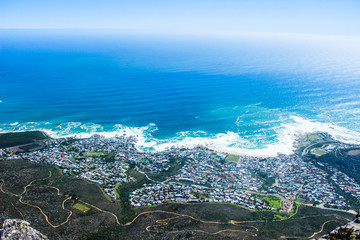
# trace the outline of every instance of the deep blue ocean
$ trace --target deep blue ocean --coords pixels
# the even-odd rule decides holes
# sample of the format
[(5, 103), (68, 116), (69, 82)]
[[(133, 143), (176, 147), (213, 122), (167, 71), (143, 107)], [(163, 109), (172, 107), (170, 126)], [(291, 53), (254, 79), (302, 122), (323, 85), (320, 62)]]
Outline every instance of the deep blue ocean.
[(124, 134), (137, 136), (139, 150), (161, 150), (173, 146), (191, 147), (201, 144), (217, 150), (240, 154), (263, 155), (274, 155), (279, 152), (288, 154), (292, 152), (294, 138), (298, 134), (315, 131), (324, 131), (343, 141), (360, 143), (360, 38), (324, 36), (244, 35), (223, 37), (201, 36), (174, 36), (128, 33), (108, 31), (22, 30), (0, 30), (0, 132), (41, 129), (56, 137), (75, 135), (85, 137), (95, 133), (111, 136)]

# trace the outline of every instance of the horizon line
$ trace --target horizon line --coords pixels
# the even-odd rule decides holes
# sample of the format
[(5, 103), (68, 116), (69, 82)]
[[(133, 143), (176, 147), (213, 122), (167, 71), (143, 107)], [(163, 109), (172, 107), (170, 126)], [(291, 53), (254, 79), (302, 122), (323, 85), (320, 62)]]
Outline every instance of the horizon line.
[(120, 28), (95, 28), (81, 27), (77, 27), (51, 28), (18, 28), (0, 27), (0, 31), (6, 30), (21, 31), (34, 31), (38, 30), (59, 31), (72, 31), (76, 30), (93, 31), (119, 31), (144, 34), (160, 35), (179, 36), (185, 36), (189, 35), (194, 36), (211, 36), (222, 37), (231, 36), (233, 37), (245, 35), (260, 36), (271, 36), (294, 37), (322, 37), (353, 38), (360, 38), (360, 34), (358, 35), (345, 34), (325, 33), (307, 33), (285, 32), (280, 32), (258, 31), (229, 31), (217, 32), (205, 31), (201, 32), (197, 31), (195, 32), (187, 31), (162, 31), (160, 30), (156, 31), (140, 29)]

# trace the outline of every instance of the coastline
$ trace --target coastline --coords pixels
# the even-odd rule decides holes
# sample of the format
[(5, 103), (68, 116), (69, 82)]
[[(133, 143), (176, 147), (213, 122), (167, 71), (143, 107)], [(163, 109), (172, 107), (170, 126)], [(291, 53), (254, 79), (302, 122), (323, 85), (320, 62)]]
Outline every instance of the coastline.
[[(264, 148), (253, 149), (239, 148), (223, 148), (219, 147), (214, 144), (209, 144), (205, 141), (204, 143), (195, 144), (173, 143), (166, 143), (160, 148), (152, 150), (145, 150), (141, 147), (147, 144), (144, 144), (144, 139), (140, 138), (141, 143), (135, 145), (135, 146), (139, 152), (160, 152), (165, 151), (172, 148), (185, 149), (190, 149), (203, 148), (211, 150), (216, 152), (225, 154), (230, 155), (247, 157), (275, 157), (281, 154), (286, 155), (290, 155), (294, 153), (295, 148), (294, 144), (296, 139), (291, 143), (291, 148), (289, 151), (285, 152), (280, 149), (282, 146), (273, 148), (271, 146)], [(74, 138), (75, 139), (88, 139), (95, 135), (99, 135), (106, 138), (127, 137), (132, 137), (136, 139), (135, 143), (139, 143), (139, 136), (132, 134), (126, 134), (119, 132), (99, 132), (78, 134), (74, 134), (63, 136), (58, 136), (54, 132), (43, 129), (38, 129), (36, 130), (26, 131), (22, 131), (0, 132), (0, 134), (15, 133), (41, 132), (45, 138), (62, 139)], [(275, 150), (277, 149), (281, 150), (278, 152)]]
[(164, 139), (155, 138), (154, 134), (159, 128), (153, 123), (139, 127), (129, 127), (124, 125), (118, 124), (106, 128), (98, 124), (88, 123), (65, 123), (58, 125), (47, 122), (41, 123), (17, 123), (7, 124), (9, 127), (0, 126), (0, 132), (42, 131), (45, 135), (54, 138), (78, 138), (76, 139), (89, 138), (95, 134), (110, 138), (123, 136), (128, 137), (132, 136), (136, 138), (136, 147), (138, 151), (147, 152), (161, 152), (171, 148), (181, 148), (192, 149), (201, 146), (220, 153), (224, 153), (239, 156), (262, 157), (275, 157), (280, 154), (291, 155), (296, 151), (296, 142), (299, 137), (308, 134), (322, 132), (328, 134), (336, 141), (340, 141), (349, 144), (360, 144), (360, 133), (343, 127), (331, 124), (311, 121), (297, 116), (290, 116), (291, 122), (284, 122), (273, 130), (274, 134), (270, 136), (265, 134), (264, 136), (261, 135), (253, 136), (249, 134), (238, 133), (230, 131), (223, 133), (212, 134), (202, 131), (189, 131), (179, 132), (174, 135)]
[[(103, 156), (104, 151), (118, 152), (125, 151), (125, 152), (118, 155), (120, 159), (127, 156), (128, 152), (126, 151), (130, 150), (131, 154), (137, 155), (140, 161), (139, 164), (143, 159), (147, 159), (147, 157), (152, 158), (150, 156), (157, 156), (164, 159), (165, 162), (169, 162), (169, 157), (163, 157), (167, 154), (176, 153), (187, 152), (188, 156), (191, 161), (188, 162), (189, 166), (184, 169), (197, 169), (206, 166), (209, 168), (205, 171), (201, 171), (198, 173), (213, 171), (214, 167), (207, 164), (204, 165), (199, 159), (194, 158), (193, 154), (198, 151), (200, 152), (204, 150), (208, 156), (207, 161), (211, 162), (213, 159), (217, 159), (214, 164), (219, 164), (219, 166), (227, 166), (229, 171), (233, 174), (236, 168), (246, 169), (250, 161), (255, 163), (259, 163), (264, 161), (267, 162), (259, 156), (253, 157), (246, 155), (244, 155), (248, 157), (239, 158), (236, 164), (223, 164), (227, 161), (232, 161), (227, 159), (226, 154), (222, 154), (219, 152), (210, 152), (205, 150), (211, 150), (211, 148), (207, 148), (179, 149), (170, 149), (170, 151), (166, 151), (158, 153), (142, 152), (138, 151), (135, 146), (135, 138), (129, 137), (124, 136), (123, 138), (111, 139), (112, 138), (99, 137), (94, 136), (90, 138), (76, 138), (81, 142), (85, 143), (85, 145), (81, 147), (83, 150), (92, 145), (86, 143), (91, 143), (99, 147), (104, 146), (104, 142), (111, 143), (118, 143), (123, 142), (115, 148), (112, 146), (109, 148), (102, 149), (101, 151), (92, 149), (90, 150), (95, 152), (101, 152), (101, 155), (96, 154), (92, 154), (90, 158), (93, 158), (93, 156)], [(326, 146), (331, 145), (332, 143), (337, 145), (341, 148), (354, 147), (349, 145), (344, 145), (343, 143), (334, 141), (329, 134), (319, 132), (308, 135), (299, 136), (296, 142), (297, 144), (297, 154), (290, 155), (288, 156), (284, 155), (280, 155), (276, 158), (270, 158), (271, 165), (276, 162), (278, 166), (291, 165), (295, 166), (293, 167), (302, 169), (301, 166), (310, 170), (318, 169), (317, 172), (323, 165), (319, 164), (319, 169), (315, 167), (315, 166), (304, 158), (300, 157), (301, 149), (302, 148), (308, 149), (308, 146), (313, 146), (315, 142), (315, 144), (322, 144), (321, 149), (326, 149)], [(33, 152), (28, 150), (30, 149), (24, 150), (20, 149), (27, 144), (19, 146), (10, 147), (10, 153), (21, 153), (20, 156), (25, 156), (30, 153), (29, 158), (33, 158), (35, 162), (44, 160), (47, 163), (56, 164), (54, 165), (63, 166), (65, 169), (69, 167), (68, 163), (75, 164), (73, 161), (70, 161), (63, 158), (63, 155), (59, 155), (57, 160), (52, 158), (53, 154), (57, 151), (57, 154), (62, 154), (57, 150), (54, 152), (49, 151), (51, 162), (47, 162), (49, 158), (44, 158), (42, 154), (40, 154), (42, 157), (35, 157), (40, 152)], [(259, 177), (257, 181), (249, 181), (250, 185), (244, 189), (251, 190), (254, 189), (261, 194), (265, 193), (260, 190), (260, 185), (255, 184), (265, 182), (265, 180)], [(54, 139), (54, 137), (51, 141), (49, 150), (55, 146), (55, 149), (62, 147), (63, 139)], [(148, 180), (157, 184), (167, 184), (169, 179), (162, 181), (154, 180), (142, 171), (136, 168), (136, 172), (137, 171), (145, 176)], [(46, 136), (46, 133), (39, 131), (35, 131), (31, 132), (20, 132), (24, 134), (15, 134), (20, 136), (20, 141), (24, 141), (23, 137), (29, 133), (37, 133), (38, 137), (39, 135)], [(285, 198), (290, 199), (296, 203), (303, 204), (303, 203), (298, 202), (296, 198), (290, 197), (293, 195), (284, 195), (281, 193), (281, 199)], [(178, 181), (190, 181), (189, 178), (179, 175), (178, 177)], [(175, 162), (171, 163), (175, 166), (180, 166), (184, 167), (184, 162)], [(65, 153), (68, 154), (73, 150), (74, 146), (71, 145)], [(92, 176), (88, 176), (84, 173), (81, 173), (81, 177), (87, 179)], [(277, 180), (267, 187), (272, 187), (278, 185)], [(4, 135), (15, 135), (14, 133), (8, 133), (3, 135), (0, 132), (0, 137), (4, 137)], [(313, 177), (324, 176), (325, 172), (322, 174), (315, 174)], [(328, 209), (327, 205), (319, 205), (320, 208)], [(311, 155), (315, 156), (313, 151), (308, 151), (307, 155)], [(92, 179), (92, 181), (103, 184), (100, 180)], [(123, 143), (130, 144), (126, 147), (121, 147)], [(38, 141), (34, 139), (31, 141), (30, 139), (30, 144)], [(109, 189), (113, 189), (111, 191), (115, 191), (113, 187), (105, 189), (109, 192)], [(111, 196), (116, 196), (116, 193), (110, 192)], [(246, 175), (246, 174), (242, 177), (249, 177), (253, 175)], [(296, 195), (296, 189), (291, 193)], [(308, 171), (304, 171), (306, 172), (304, 176), (307, 176)], [(241, 176), (238, 180), (244, 180)], [(245, 174), (240, 171), (239, 175)], [(21, 150), (17, 151), (14, 151), (16, 148)], [(218, 155), (221, 161), (217, 160)], [(201, 187), (199, 190), (200, 191), (204, 190)], [(70, 155), (67, 155), (68, 158), (71, 158)], [(192, 167), (192, 164), (195, 164), (195, 167)], [(340, 206), (346, 207), (346, 205), (342, 205)], [(83, 160), (78, 163), (83, 163)], [(292, 176), (296, 179), (297, 173), (296, 176)], [(267, 194), (268, 196), (273, 195), (271, 194)], [(215, 170), (215, 177), (217, 173)], [(324, 177), (321, 181), (325, 180)], [(82, 146), (79, 144), (76, 146)], [(131, 156), (129, 159), (133, 159)], [(103, 176), (101, 173), (99, 176)], [(253, 182), (255, 185), (251, 185)], [(317, 187), (317, 184), (313, 185)], [(191, 185), (196, 187), (197, 185)], [(360, 146), (356, 146), (358, 148)], [(154, 159), (158, 159), (157, 157)], [(158, 168), (156, 172), (159, 170)], [(176, 184), (176, 182), (172, 184)]]

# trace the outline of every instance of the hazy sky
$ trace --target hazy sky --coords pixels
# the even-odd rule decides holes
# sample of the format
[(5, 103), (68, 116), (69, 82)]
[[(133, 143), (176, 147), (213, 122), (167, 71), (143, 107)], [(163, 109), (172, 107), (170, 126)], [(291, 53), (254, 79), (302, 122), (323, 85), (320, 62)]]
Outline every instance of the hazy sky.
[(0, 28), (111, 28), (124, 29), (148, 32), (171, 33), (210, 33), (221, 34), (247, 31), (256, 32), (270, 32), (348, 35), (360, 35), (360, 0), (249, 0), (245, 1), (235, 0), (134, 0), (127, 1), (117, 0), (0, 0)]

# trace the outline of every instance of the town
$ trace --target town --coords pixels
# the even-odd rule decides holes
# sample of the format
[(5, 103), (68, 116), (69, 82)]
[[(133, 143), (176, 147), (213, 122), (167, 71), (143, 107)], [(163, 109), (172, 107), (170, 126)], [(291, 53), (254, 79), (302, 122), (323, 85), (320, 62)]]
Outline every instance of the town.
[[(6, 161), (15, 158), (22, 158), (38, 163), (56, 165), (62, 170), (63, 174), (72, 175), (99, 184), (107, 195), (114, 199), (119, 197), (116, 191), (118, 185), (134, 182), (137, 180), (128, 174), (130, 167), (145, 176), (151, 181), (130, 193), (129, 198), (132, 207), (150, 206), (166, 202), (187, 202), (191, 203), (204, 202), (219, 202), (230, 203), (253, 209), (290, 212), (294, 203), (310, 204), (316, 206), (349, 210), (351, 205), (346, 203), (346, 199), (337, 189), (341, 189), (360, 200), (360, 187), (354, 179), (335, 169), (330, 169), (334, 173), (330, 178), (328, 173), (296, 154), (265, 158), (240, 156), (230, 156), (224, 153), (220, 153), (201, 147), (193, 149), (182, 149), (170, 148), (162, 152), (146, 152), (136, 149), (136, 137), (118, 136), (109, 139), (99, 135), (95, 135), (86, 139), (67, 138), (47, 140), (45, 148), (36, 151), (13, 154), (7, 149), (1, 151), (1, 158)], [(273, 196), (282, 199), (281, 204), (275, 205), (266, 200), (263, 196)], [(171, 175), (171, 159), (182, 159), (177, 162), (178, 171)], [(162, 173), (166, 178), (160, 181), (151, 178)]]

